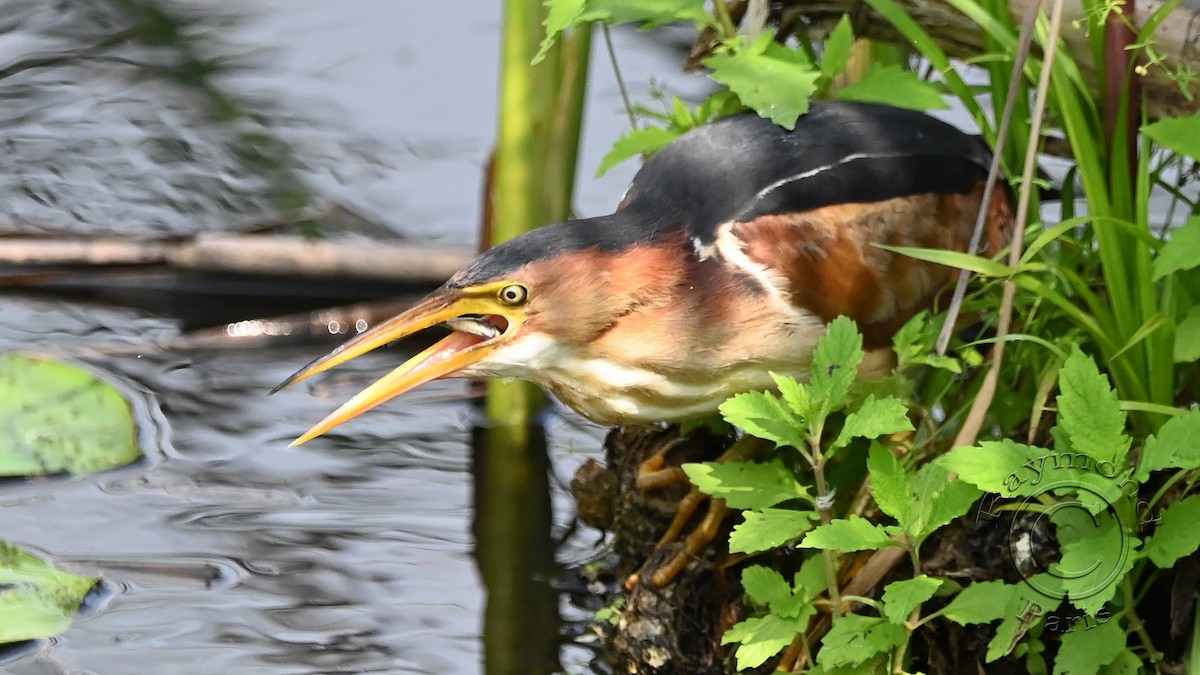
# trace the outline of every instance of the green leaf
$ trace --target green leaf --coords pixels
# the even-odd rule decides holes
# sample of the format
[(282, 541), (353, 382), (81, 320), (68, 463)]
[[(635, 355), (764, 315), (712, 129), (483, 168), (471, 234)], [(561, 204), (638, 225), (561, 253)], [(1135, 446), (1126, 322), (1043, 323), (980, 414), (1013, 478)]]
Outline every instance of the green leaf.
[(741, 580), (747, 597), (752, 602), (762, 607), (792, 597), (792, 588), (778, 571), (759, 565), (752, 565), (743, 570)]
[[(705, 59), (704, 64), (712, 69), (711, 78), (727, 86), (742, 102), (765, 118), (787, 129), (793, 129), (799, 117), (807, 112), (810, 98), (816, 90), (816, 83), (820, 74), (797, 53), (773, 42), (760, 53), (750, 49), (729, 53), (720, 53)], [(764, 35), (773, 38), (768, 30)]]
[(989, 643), (985, 658), (986, 662), (993, 662), (1011, 653), (1021, 639), (1031, 627), (1041, 622), (1046, 612), (1058, 605), (1059, 599), (1051, 600), (1030, 585), (1044, 574), (1029, 578), (1029, 583), (1013, 585), (1013, 596), (1000, 614), (1001, 622), (997, 627), (995, 636)]
[(1186, 117), (1167, 118), (1142, 127), (1142, 132), (1160, 145), (1174, 152), (1200, 159), (1200, 113)]
[(781, 651), (791, 643), (797, 635), (806, 629), (809, 616), (787, 618), (772, 614), (763, 617), (746, 619), (730, 628), (722, 637), (722, 644), (740, 643), (736, 651), (737, 670), (756, 668)]
[(1004, 617), (1019, 594), (1021, 584), (1006, 584), (1001, 580), (972, 583), (959, 592), (942, 611), (942, 617), (961, 625), (988, 623)]
[(1183, 227), (1173, 230), (1169, 239), (1159, 251), (1152, 264), (1153, 268), (1152, 280), (1156, 281), (1175, 272), (1193, 269), (1200, 264), (1200, 216), (1192, 216)]
[(1132, 469), (1120, 469), (1114, 465), (1097, 462), (1085, 454), (1073, 452), (1069, 449), (1052, 451), (1004, 439), (998, 442), (985, 440), (977, 446), (956, 448), (934, 462), (947, 471), (958, 473), (960, 478), (984, 491), (1004, 497), (1026, 497), (1051, 493), (1078, 492), (1087, 499), (1082, 499), (1095, 514), (1122, 498), (1122, 487), (1127, 485)]
[(868, 455), (867, 466), (871, 481), (871, 491), (876, 503), (884, 513), (894, 518), (904, 527), (908, 520), (909, 512), (913, 499), (908, 477), (898, 460), (891, 452), (879, 443), (872, 443)]
[(1142, 662), (1139, 656), (1135, 654), (1126, 647), (1119, 652), (1109, 665), (1100, 670), (1101, 675), (1140, 675)]
[(914, 539), (914, 543), (918, 546), (934, 531), (967, 513), (983, 493), (965, 480), (950, 480), (947, 472), (937, 465), (927, 464), (917, 473), (912, 482), (912, 493), (925, 496), (913, 504), (905, 531)]
[(753, 553), (773, 549), (793, 541), (802, 534), (810, 529), (812, 523), (820, 518), (814, 511), (799, 511), (787, 509), (767, 508), (759, 511), (747, 511), (743, 513), (744, 521), (734, 527), (729, 537), (729, 551), (735, 553)]
[(696, 127), (696, 120), (684, 101), (677, 97), (672, 97), (671, 127), (682, 129), (690, 129)]
[(700, 491), (713, 497), (724, 499), (728, 507), (739, 509), (764, 509), (792, 499), (813, 500), (806, 487), (798, 482), (794, 474), (779, 459), (767, 463), (739, 462), (716, 462), (683, 464), (682, 468), (689, 479)]
[(907, 409), (901, 401), (895, 398), (877, 399), (870, 395), (858, 409), (848, 415), (841, 431), (830, 447), (834, 449), (845, 447), (855, 437), (873, 439), (897, 432), (913, 430), (913, 426), (907, 415)]
[(1110, 620), (1103, 623), (1088, 626), (1087, 630), (1071, 630), (1063, 635), (1060, 649), (1054, 663), (1053, 675), (1095, 675), (1101, 667), (1112, 662), (1125, 647), (1127, 641), (1125, 633), (1118, 622)]
[(553, 46), (558, 37), (566, 30), (577, 23), (585, 8), (585, 0), (543, 0), (548, 13), (544, 22), (545, 35), (531, 64), (535, 65), (542, 61)]
[(705, 0), (587, 0), (584, 12), (576, 19), (575, 23), (598, 20), (608, 24), (639, 23), (643, 29), (651, 29), (665, 24), (686, 21), (690, 21), (703, 25), (711, 25), (713, 19), (705, 10)]
[(56, 569), (32, 555), (12, 545), (0, 541), (0, 645), (8, 643), (52, 637), (66, 630), (84, 597), (97, 580)]
[(1163, 510), (1156, 528), (1144, 547), (1142, 553), (1161, 569), (1170, 569), (1179, 558), (1189, 555), (1200, 547), (1200, 527), (1196, 527), (1200, 520), (1200, 495), (1191, 495), (1171, 505)]
[(854, 614), (848, 614), (834, 620), (832, 628), (822, 641), (822, 647), (818, 656), (819, 663), (826, 667), (851, 666), (858, 665), (876, 655), (887, 652), (903, 643), (907, 638), (907, 632), (904, 627), (890, 623), (882, 618), (865, 616)]
[(1200, 304), (1192, 307), (1186, 316), (1181, 320), (1176, 329), (1173, 358), (1175, 363), (1189, 363), (1200, 360)]
[(949, 107), (936, 86), (921, 79), (916, 73), (896, 65), (873, 65), (862, 78), (836, 91), (834, 95), (837, 99), (885, 104), (918, 110), (945, 109)]
[(832, 79), (843, 71), (846, 67), (850, 58), (854, 41), (854, 37), (850, 20), (848, 15), (844, 14), (831, 32), (825, 42), (820, 69), (825, 76)]
[(788, 411), (776, 397), (768, 393), (760, 392), (748, 392), (731, 397), (717, 408), (726, 421), (742, 429), (753, 436), (772, 441), (778, 446), (807, 447), (807, 442), (800, 430), (801, 421)]
[(807, 418), (810, 414), (812, 402), (806, 387), (794, 378), (777, 374), (772, 371), (771, 376), (774, 380), (784, 402), (796, 416), (798, 420)]
[(1159, 429), (1157, 434), (1147, 438), (1138, 464), (1136, 476), (1138, 482), (1145, 482), (1151, 472), (1171, 468), (1190, 470), (1200, 468), (1200, 428), (1200, 410), (1192, 410), (1180, 416), (1169, 418)]
[(936, 460), (936, 464), (946, 470), (958, 474), (960, 480), (965, 481), (986, 492), (992, 492), (1005, 497), (1026, 496), (1031, 493), (1030, 484), (1038, 480), (1039, 459), (1047, 455), (1047, 450), (1019, 443), (1010, 439), (998, 441), (981, 441), (979, 445), (958, 447)]
[(796, 595), (810, 600), (826, 592), (828, 580), (825, 571), (823, 556), (819, 554), (814, 554), (806, 558), (800, 569), (795, 575), (793, 582)]
[(907, 322), (893, 337), (893, 349), (897, 356), (897, 370), (903, 371), (916, 365), (924, 365), (945, 370), (957, 374), (961, 372), (961, 366), (957, 359), (949, 356), (938, 356), (933, 352), (938, 334), (938, 328), (929, 321), (928, 312), (923, 310)]
[(831, 412), (843, 406), (863, 358), (862, 339), (854, 321), (844, 316), (839, 316), (827, 325), (825, 332), (818, 341), (813, 354), (808, 386), (810, 397), (821, 405), (809, 421), (811, 425), (818, 424)]
[(886, 585), (882, 599), (884, 604), (882, 612), (886, 618), (894, 624), (904, 625), (915, 608), (932, 598), (942, 584), (942, 580), (923, 575), (910, 579), (897, 581)]
[(985, 277), (1006, 278), (1012, 276), (1017, 271), (1006, 265), (981, 256), (972, 255), (958, 251), (915, 247), (894, 246), (879, 244), (874, 244), (879, 248), (916, 259), (970, 271)]
[[(1055, 527), (1061, 553), (1060, 561), (1051, 564), (1049, 574), (1057, 580), (1056, 589), (1040, 589), (1051, 592), (1060, 588), (1076, 608), (1094, 616), (1114, 596), (1121, 580), (1132, 567), (1135, 561), (1134, 549), (1138, 543), (1120, 513), (1111, 508), (1094, 515), (1083, 508), (1058, 508), (1049, 515)], [(1036, 589), (1037, 585), (1031, 578), (1030, 582)]]
[(851, 515), (849, 519), (839, 519), (817, 527), (807, 534), (802, 542), (800, 547), (850, 552), (864, 550), (878, 550), (895, 543), (882, 526), (873, 524), (857, 515)]
[(631, 158), (645, 154), (650, 154), (664, 147), (678, 137), (678, 133), (659, 127), (645, 127), (632, 131), (615, 142), (610, 150), (602, 160), (595, 176), (600, 177), (617, 165)]
[(115, 388), (83, 369), (63, 362), (17, 355), (0, 356), (0, 430), (0, 476), (26, 476), (67, 472), (78, 475), (91, 473), (125, 465), (141, 457), (136, 441), (136, 429), (129, 403)]
[(1059, 374), (1060, 394), (1057, 399), (1058, 415), (1057, 424), (1069, 437), (1074, 451), (1085, 453), (1099, 462), (1111, 462), (1120, 467), (1124, 466), (1131, 440), (1125, 433), (1126, 415), (1120, 408), (1117, 397), (1105, 376), (1101, 374), (1094, 361), (1075, 346)]

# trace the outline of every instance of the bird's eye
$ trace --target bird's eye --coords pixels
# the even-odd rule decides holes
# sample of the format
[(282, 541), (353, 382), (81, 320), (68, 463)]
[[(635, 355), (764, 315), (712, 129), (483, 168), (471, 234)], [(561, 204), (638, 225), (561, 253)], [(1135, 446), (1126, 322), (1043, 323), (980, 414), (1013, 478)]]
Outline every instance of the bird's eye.
[(502, 288), (499, 293), (499, 298), (505, 303), (511, 306), (518, 306), (524, 304), (528, 297), (528, 291), (526, 287), (518, 284), (512, 284)]

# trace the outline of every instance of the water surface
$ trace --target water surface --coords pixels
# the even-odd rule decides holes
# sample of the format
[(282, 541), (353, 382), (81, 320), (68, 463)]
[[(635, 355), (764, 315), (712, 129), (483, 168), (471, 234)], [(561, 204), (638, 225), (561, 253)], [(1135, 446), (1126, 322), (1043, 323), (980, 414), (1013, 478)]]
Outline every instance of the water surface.
[[(268, 397), (266, 392), (328, 344), (205, 350), (159, 349), (196, 307), (162, 305), (155, 312), (64, 298), (7, 294), (0, 312), (0, 349), (52, 350), (96, 370), (125, 390), (133, 402), (146, 459), (134, 466), (85, 478), (11, 482), (0, 486), (0, 537), (105, 581), (66, 634), (6, 658), (0, 667), (17, 675), (60, 673), (478, 673), (490, 652), (496, 665), (517, 634), (488, 613), (483, 570), (529, 561), (525, 588), (533, 611), (584, 618), (563, 600), (527, 589), (558, 587), (558, 570), (594, 556), (597, 533), (571, 530), (573, 510), (563, 486), (579, 463), (596, 454), (604, 431), (558, 409), (546, 415), (550, 477), (511, 511), (476, 512), (476, 504), (496, 504), (511, 482), (478, 479), (481, 465), (520, 459), (471, 449), (475, 410), (465, 383), (434, 383), (299, 449), (287, 443), (345, 398), (406, 356), (406, 348), (383, 350), (339, 369), (336, 375)], [(86, 52), (109, 32), (127, 29), (116, 2), (93, 0), (65, 4), (0, 0), (0, 65), (15, 63), (0, 80), (1, 228), (12, 233), (169, 236), (252, 228), (276, 216), (298, 186), (364, 215), (396, 236), (445, 244), (475, 241), (481, 170), (494, 139), (499, 7), (483, 0), (450, 3), (380, 0), (168, 3), (164, 6), (190, 19), (182, 36), (199, 63), (216, 58), (227, 65), (204, 80), (241, 106), (233, 111), (180, 76), (179, 52), (130, 43)], [(584, 216), (612, 210), (635, 167), (626, 165), (598, 182), (590, 175), (626, 122), (604, 54), (596, 53), (577, 203)], [(647, 100), (652, 76), (677, 71), (679, 51), (633, 32), (617, 32), (617, 44), (635, 96)], [(244, 141), (262, 136), (289, 149), (293, 162), (247, 164)], [(561, 650), (565, 670), (583, 673), (592, 654), (581, 647)], [(521, 628), (552, 642), (571, 629), (532, 620)], [(663, 86), (694, 96), (707, 86), (701, 77), (679, 77)], [(238, 303), (226, 300), (221, 311), (239, 317)]]

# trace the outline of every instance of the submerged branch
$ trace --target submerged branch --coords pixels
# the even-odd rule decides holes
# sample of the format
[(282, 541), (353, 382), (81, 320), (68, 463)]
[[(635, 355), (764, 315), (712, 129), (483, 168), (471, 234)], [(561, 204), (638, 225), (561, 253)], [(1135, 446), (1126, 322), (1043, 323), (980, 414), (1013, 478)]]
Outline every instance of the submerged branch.
[(442, 282), (468, 263), (473, 255), (471, 250), (376, 243), (342, 243), (291, 236), (242, 234), (238, 235), (201, 235), (188, 241), (144, 241), (110, 238), (42, 238), (12, 237), (0, 238), (0, 264), (19, 265), (78, 265), (95, 266), (162, 265), (181, 270), (307, 277), (326, 277), (434, 282)]

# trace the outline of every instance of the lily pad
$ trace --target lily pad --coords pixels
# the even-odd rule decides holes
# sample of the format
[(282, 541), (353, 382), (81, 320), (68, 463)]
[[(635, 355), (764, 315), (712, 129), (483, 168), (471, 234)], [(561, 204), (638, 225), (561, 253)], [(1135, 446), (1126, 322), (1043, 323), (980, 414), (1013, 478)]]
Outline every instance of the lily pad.
[(142, 456), (136, 442), (136, 429), (130, 405), (118, 390), (86, 370), (60, 361), (14, 354), (0, 355), (0, 476), (22, 476), (52, 474), (66, 472), (77, 475), (92, 473), (128, 464)]
[(13, 545), (0, 541), (0, 644), (52, 637), (66, 630), (85, 596), (98, 579), (79, 575), (57, 569), (31, 554)]

